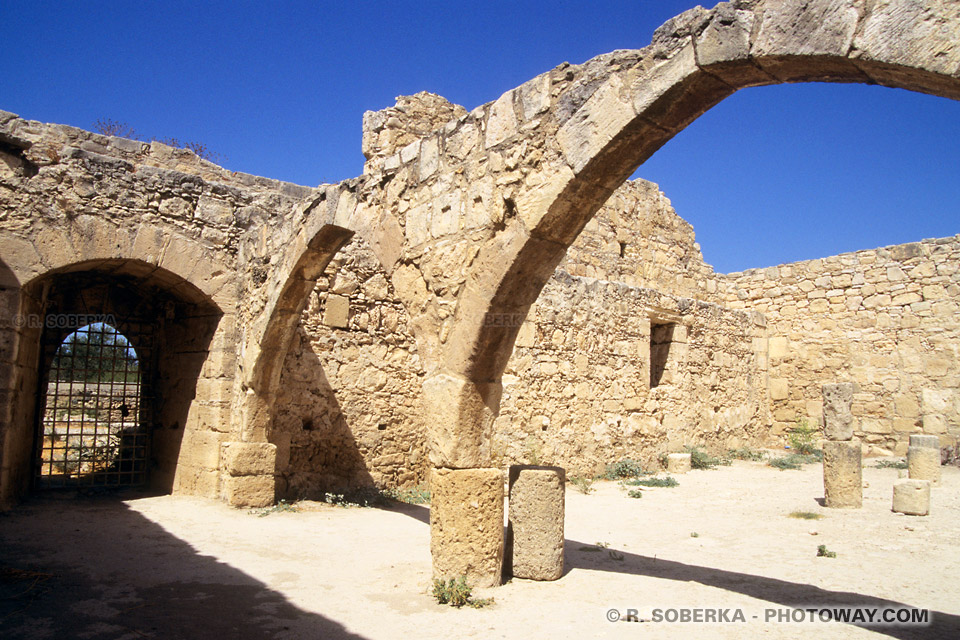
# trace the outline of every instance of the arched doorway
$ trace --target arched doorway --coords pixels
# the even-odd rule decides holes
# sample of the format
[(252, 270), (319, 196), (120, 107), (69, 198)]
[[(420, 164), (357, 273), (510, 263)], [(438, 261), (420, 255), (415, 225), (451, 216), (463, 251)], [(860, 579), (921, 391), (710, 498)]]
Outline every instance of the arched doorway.
[(153, 333), (150, 323), (123, 321), (127, 333), (122, 333), (113, 325), (122, 323), (110, 315), (71, 332), (58, 343), (56, 337), (65, 330), (48, 327), (44, 336), (42, 382), (34, 464), (34, 486), (39, 489), (99, 486), (143, 486), (147, 480), (147, 464), (152, 422), (150, 418), (153, 364)]

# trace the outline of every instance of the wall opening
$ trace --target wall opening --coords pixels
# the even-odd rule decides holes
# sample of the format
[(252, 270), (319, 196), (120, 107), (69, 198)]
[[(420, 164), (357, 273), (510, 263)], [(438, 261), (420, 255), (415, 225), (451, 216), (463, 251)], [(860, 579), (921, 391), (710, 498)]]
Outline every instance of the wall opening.
[(149, 393), (153, 367), (151, 358), (153, 333), (151, 324), (125, 323), (128, 336), (106, 322), (96, 322), (81, 327), (58, 342), (59, 331), (47, 331), (44, 337), (43, 362), (49, 365), (41, 373), (34, 483), (35, 488), (42, 489), (100, 486), (122, 487), (141, 486), (147, 483), (147, 465), (151, 426)]
[(676, 327), (676, 323), (658, 323), (651, 320), (650, 337), (650, 387), (655, 388), (663, 382), (669, 382), (669, 376), (664, 376), (667, 371)]

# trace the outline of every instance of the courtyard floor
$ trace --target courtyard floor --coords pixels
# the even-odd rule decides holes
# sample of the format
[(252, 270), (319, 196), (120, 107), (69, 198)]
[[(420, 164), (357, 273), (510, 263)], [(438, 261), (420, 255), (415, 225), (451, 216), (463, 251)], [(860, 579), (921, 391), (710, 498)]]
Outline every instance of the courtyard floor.
[[(864, 463), (864, 507), (856, 511), (822, 508), (822, 472), (819, 464), (781, 472), (758, 462), (736, 462), (731, 466), (679, 475), (679, 487), (644, 490), (643, 499), (633, 499), (615, 482), (597, 482), (588, 496), (568, 485), (566, 519), (566, 574), (549, 584), (520, 580), (474, 593), (496, 601), (482, 609), (440, 607), (430, 595), (429, 509), (408, 504), (389, 509), (346, 508), (310, 503), (297, 512), (272, 512), (264, 516), (205, 500), (185, 497), (35, 498), (0, 516), (0, 638), (163, 638), (369, 638), (735, 638), (744, 637), (793, 638), (812, 632), (819, 638), (960, 638), (960, 469), (943, 467), (943, 485), (933, 489), (931, 516), (911, 517), (890, 512), (895, 469), (877, 469), (871, 459)], [(834, 622), (794, 622), (798, 608), (835, 607), (916, 607), (930, 611), (930, 625), (864, 627)], [(656, 617), (682, 616), (683, 609), (743, 620), (724, 623), (654, 621)], [(824, 514), (820, 521), (789, 518), (795, 510)], [(817, 557), (818, 544), (837, 554), (835, 558)]]

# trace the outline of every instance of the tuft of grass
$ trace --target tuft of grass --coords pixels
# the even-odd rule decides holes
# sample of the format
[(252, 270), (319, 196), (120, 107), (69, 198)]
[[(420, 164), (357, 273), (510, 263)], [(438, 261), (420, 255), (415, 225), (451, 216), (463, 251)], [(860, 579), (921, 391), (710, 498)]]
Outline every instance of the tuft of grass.
[(795, 454), (791, 454), (769, 460), (767, 465), (782, 470), (798, 470), (805, 464), (812, 464), (822, 461), (822, 453), (818, 451), (814, 454), (807, 455)]
[(249, 513), (258, 517), (265, 517), (273, 513), (290, 512), (298, 512), (301, 510), (294, 504), (289, 503), (285, 500), (280, 500), (279, 502), (271, 507), (260, 509), (253, 509)]
[(493, 598), (483, 599), (473, 599), (472, 590), (468, 584), (464, 575), (457, 578), (451, 578), (447, 581), (440, 579), (434, 579), (431, 593), (440, 605), (448, 604), (457, 608), (468, 606), (475, 608), (481, 608), (494, 602)]
[(423, 504), (430, 504), (431, 500), (431, 492), (420, 484), (415, 487), (410, 489), (385, 489), (380, 493), (387, 499), (403, 503), (420, 505)]
[(335, 493), (329, 492), (325, 493), (321, 501), (333, 505), (347, 508), (362, 507), (385, 506), (388, 502), (388, 497), (380, 490), (375, 487), (361, 487), (363, 488), (352, 489), (339, 493)]
[(815, 512), (805, 511), (795, 511), (788, 514), (788, 518), (789, 517), (797, 519), (810, 520), (818, 520), (823, 518), (823, 515)]
[(763, 452), (746, 447), (743, 447), (735, 449), (730, 449), (727, 454), (727, 457), (731, 459), (753, 461), (761, 461), (765, 457)]
[(581, 493), (588, 495), (594, 491), (593, 487), (594, 479), (582, 476), (575, 476), (568, 479), (570, 484), (574, 485)]
[(837, 556), (836, 552), (830, 551), (827, 549), (825, 545), (822, 544), (817, 546), (817, 557), (835, 558)]
[(694, 469), (714, 469), (719, 466), (727, 466), (731, 464), (731, 460), (712, 456), (698, 447), (686, 447), (686, 452), (691, 453), (691, 467)]
[(642, 491), (638, 489), (633, 489), (635, 490), (630, 490), (627, 495), (631, 498), (642, 498), (643, 496)]
[(697, 532), (691, 532), (690, 537), (693, 538), (697, 538), (699, 537), (699, 533)]
[(637, 461), (629, 459), (624, 459), (620, 461), (609, 465), (608, 464), (604, 478), (611, 480), (615, 480), (638, 477), (644, 474), (641, 463)]
[(788, 439), (791, 449), (797, 453), (804, 455), (812, 455), (816, 450), (816, 435), (820, 432), (818, 428), (811, 426), (806, 418), (798, 418), (796, 426), (790, 429)]
[(662, 478), (642, 478), (627, 480), (622, 483), (629, 486), (639, 486), (655, 488), (666, 488), (679, 486), (679, 482), (671, 476), (667, 476)]
[(906, 460), (900, 459), (895, 459), (885, 458), (877, 461), (875, 468), (907, 469), (908, 467)]

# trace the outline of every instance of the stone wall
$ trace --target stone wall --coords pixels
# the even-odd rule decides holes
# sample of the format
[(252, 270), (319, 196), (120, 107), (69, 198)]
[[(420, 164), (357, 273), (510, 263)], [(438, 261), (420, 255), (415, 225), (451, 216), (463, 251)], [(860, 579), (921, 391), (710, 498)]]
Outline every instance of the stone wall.
[(360, 486), (396, 487), (417, 485), (425, 480), (427, 468), (420, 401), (420, 389), (423, 373), (415, 343), (407, 325), (408, 317), (374, 255), (362, 240), (355, 239), (328, 265), (302, 315), (298, 333), (285, 358), (277, 401), (278, 411), (269, 439), (277, 445), (278, 496), (293, 498), (315, 498), (325, 492)]
[(860, 419), (856, 435), (878, 452), (905, 454), (910, 433), (938, 434), (946, 444), (955, 441), (960, 432), (960, 373), (956, 366), (960, 352), (960, 235), (727, 275), (720, 279), (730, 308), (752, 309), (767, 317), (769, 336), (769, 390), (774, 433), (781, 433), (803, 418), (818, 423), (822, 407), (821, 385), (830, 381), (854, 382), (858, 387), (852, 412)]

